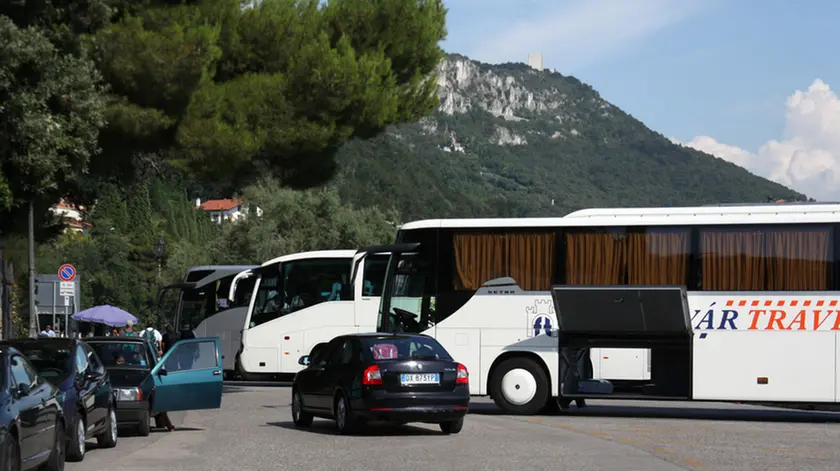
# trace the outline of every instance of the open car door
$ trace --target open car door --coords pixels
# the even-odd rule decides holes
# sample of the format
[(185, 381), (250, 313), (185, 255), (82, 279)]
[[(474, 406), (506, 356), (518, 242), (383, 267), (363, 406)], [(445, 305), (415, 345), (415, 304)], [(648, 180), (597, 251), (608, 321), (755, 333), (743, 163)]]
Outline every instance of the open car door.
[(151, 371), (155, 386), (152, 413), (220, 408), (223, 383), (221, 360), (221, 351), (219, 339), (214, 337), (182, 340), (174, 344)]

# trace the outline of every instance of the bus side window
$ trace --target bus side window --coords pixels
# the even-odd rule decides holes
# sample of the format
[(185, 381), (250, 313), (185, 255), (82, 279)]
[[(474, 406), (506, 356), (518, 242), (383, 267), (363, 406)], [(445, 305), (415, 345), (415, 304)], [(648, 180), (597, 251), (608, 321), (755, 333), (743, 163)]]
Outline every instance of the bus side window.
[(707, 291), (824, 291), (830, 288), (833, 259), (833, 232), (830, 226), (820, 225), (795, 225), (797, 226), (769, 227), (702, 228), (699, 232), (701, 275), (701, 289)]
[(362, 292), (363, 296), (377, 297), (381, 296), (383, 288), (384, 282), (389, 256), (385, 255), (371, 255), (366, 258), (364, 262), (364, 270)]

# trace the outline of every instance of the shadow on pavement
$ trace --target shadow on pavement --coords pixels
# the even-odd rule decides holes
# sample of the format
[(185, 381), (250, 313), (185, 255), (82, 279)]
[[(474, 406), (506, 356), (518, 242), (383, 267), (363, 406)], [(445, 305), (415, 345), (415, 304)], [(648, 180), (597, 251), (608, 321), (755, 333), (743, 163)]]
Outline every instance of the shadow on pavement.
[(292, 382), (286, 381), (224, 381), (223, 383), (225, 387), (231, 386), (240, 387), (268, 387), (287, 388), (292, 386)]
[[(572, 405), (568, 410), (554, 413), (541, 414), (551, 416), (643, 418), (730, 421), (774, 422), (811, 423), (840, 423), (840, 414), (825, 412), (808, 412), (795, 410), (765, 409), (753, 409), (682, 407), (607, 405), (589, 405), (581, 410)], [(507, 415), (491, 403), (477, 403), (470, 405), (469, 413), (479, 415)]]
[[(353, 436), (368, 437), (399, 436), (420, 436), (443, 435), (443, 432), (436, 430), (431, 430), (409, 425), (377, 424), (367, 424), (359, 429)], [(275, 427), (302, 432), (326, 435), (339, 435), (335, 428), (335, 424), (333, 421), (319, 420), (316, 419), (310, 427), (296, 427), (293, 422), (269, 422), (265, 425)]]

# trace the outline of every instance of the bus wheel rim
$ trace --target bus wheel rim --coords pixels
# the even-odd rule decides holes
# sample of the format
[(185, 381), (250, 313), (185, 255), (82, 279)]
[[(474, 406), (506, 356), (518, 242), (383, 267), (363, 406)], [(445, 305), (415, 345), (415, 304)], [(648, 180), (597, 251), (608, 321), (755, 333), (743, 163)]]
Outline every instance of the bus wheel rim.
[(527, 404), (536, 396), (537, 390), (537, 382), (534, 376), (527, 370), (520, 368), (509, 370), (503, 377), (501, 383), (501, 391), (505, 399), (513, 405), (521, 406)]

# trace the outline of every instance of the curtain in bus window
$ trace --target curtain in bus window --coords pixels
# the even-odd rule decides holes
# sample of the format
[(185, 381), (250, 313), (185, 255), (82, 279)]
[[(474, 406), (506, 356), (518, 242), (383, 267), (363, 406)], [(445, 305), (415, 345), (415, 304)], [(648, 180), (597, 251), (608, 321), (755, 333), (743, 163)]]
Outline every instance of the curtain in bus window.
[(625, 242), (626, 234), (617, 232), (584, 232), (576, 233), (566, 232), (566, 283), (570, 285), (612, 285), (623, 284), (627, 261), (627, 246)]
[(753, 230), (723, 231), (704, 231), (701, 235), (702, 290), (724, 291), (731, 290), (764, 290), (766, 285), (767, 263), (764, 248), (764, 234), (759, 231)]
[(628, 276), (627, 283), (631, 285), (685, 285), (687, 281), (687, 268), (690, 246), (690, 232), (686, 230), (670, 230), (662, 231), (651, 230), (641, 233), (632, 232), (628, 234), (627, 244), (628, 256)]
[(823, 228), (812, 229), (769, 232), (765, 234), (765, 247), (768, 267), (767, 289), (779, 291), (792, 290), (827, 290), (829, 286), (829, 270), (832, 257), (830, 250), (831, 230)]
[(544, 291), (550, 289), (555, 259), (555, 237), (553, 233), (529, 233), (525, 234), (462, 234), (453, 236), (456, 277), (455, 282), (455, 290), (478, 290), (486, 281), (509, 276), (515, 279), (520, 288), (527, 291)]

